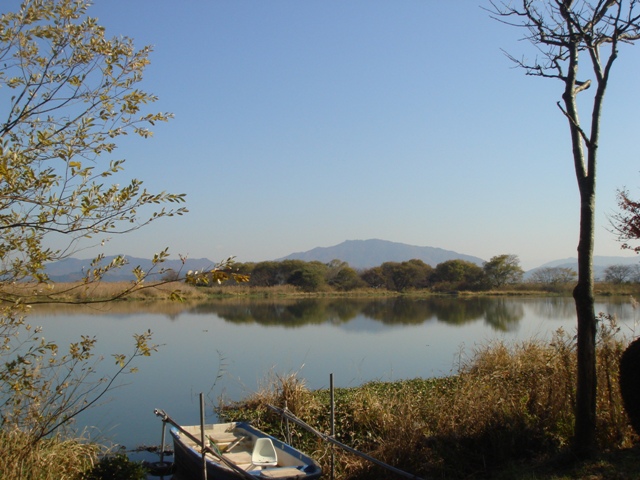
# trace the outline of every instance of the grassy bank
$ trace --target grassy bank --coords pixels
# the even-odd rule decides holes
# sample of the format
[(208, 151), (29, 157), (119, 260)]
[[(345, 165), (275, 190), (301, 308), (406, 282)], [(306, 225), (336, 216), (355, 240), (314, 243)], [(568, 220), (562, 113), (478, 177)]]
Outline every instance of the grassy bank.
[[(36, 303), (44, 301), (63, 302), (108, 301), (114, 298), (118, 298), (123, 301), (163, 301), (172, 299), (172, 294), (177, 292), (186, 301), (234, 297), (258, 298), (307, 297), (342, 297), (403, 296), (420, 297), (449, 295), (472, 296), (572, 296), (572, 285), (561, 288), (547, 288), (542, 285), (528, 284), (514, 285), (498, 289), (479, 291), (434, 292), (428, 289), (411, 289), (401, 292), (375, 288), (362, 288), (346, 292), (329, 288), (310, 292), (291, 285), (284, 285), (268, 287), (256, 287), (243, 284), (233, 284), (195, 287), (182, 282), (167, 282), (148, 283), (141, 287), (131, 289), (131, 282), (103, 282), (95, 284), (87, 285), (80, 283), (59, 283), (50, 285), (36, 284), (19, 284), (14, 286), (15, 294), (25, 298), (27, 302)], [(597, 283), (595, 290), (597, 296), (640, 296), (640, 284), (617, 284)], [(126, 291), (126, 295), (120, 296)]]
[[(424, 478), (568, 479), (572, 478), (611, 479), (639, 478), (640, 460), (634, 443), (636, 439), (623, 410), (618, 388), (618, 362), (625, 344), (614, 336), (614, 328), (606, 327), (600, 331), (598, 351), (598, 441), (603, 455), (593, 461), (580, 463), (567, 455), (573, 429), (573, 406), (575, 391), (575, 353), (572, 340), (565, 332), (558, 332), (550, 343), (531, 341), (512, 346), (494, 342), (475, 351), (470, 362), (460, 366), (458, 375), (441, 379), (414, 379), (390, 383), (374, 381), (357, 388), (336, 390), (336, 431), (338, 440), (389, 464)], [(285, 429), (282, 420), (265, 407), (267, 403), (282, 407), (286, 405), (294, 414), (322, 432), (329, 433), (329, 393), (325, 390), (309, 391), (302, 380), (294, 375), (284, 377), (274, 376), (260, 392), (241, 402), (221, 407), (220, 414), (227, 419), (251, 419), (256, 426), (284, 438)], [(337, 449), (337, 479), (396, 478), (366, 461)], [(329, 468), (330, 447), (291, 423), (294, 444), (320, 461), (325, 469)]]

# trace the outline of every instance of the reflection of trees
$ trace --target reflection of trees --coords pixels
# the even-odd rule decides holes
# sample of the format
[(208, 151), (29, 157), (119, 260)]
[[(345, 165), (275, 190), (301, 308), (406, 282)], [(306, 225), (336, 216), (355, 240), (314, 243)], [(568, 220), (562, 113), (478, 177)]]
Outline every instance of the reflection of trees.
[(338, 324), (345, 323), (360, 315), (387, 324), (420, 324), (434, 316), (428, 300), (398, 297), (374, 298), (335, 298), (331, 299), (311, 298), (283, 302), (278, 300), (253, 300), (238, 302), (213, 302), (193, 308), (190, 313), (201, 314), (214, 314), (223, 319), (235, 323), (249, 323), (253, 322), (263, 325), (298, 326), (306, 324), (316, 324), (327, 323)]
[(631, 297), (619, 297), (615, 298), (607, 298), (606, 303), (596, 301), (595, 308), (596, 313), (600, 313), (600, 312), (614, 316), (618, 320), (622, 319), (627, 321), (625, 323), (632, 328), (632, 331), (635, 331), (635, 325), (638, 321), (640, 313), (638, 306), (637, 301)]
[[(575, 304), (571, 298), (563, 297), (548, 297), (528, 300), (528, 304), (539, 317), (555, 320), (576, 318), (576, 313)], [(596, 313), (602, 312), (614, 316), (618, 319), (622, 319), (635, 320), (638, 316), (638, 312), (635, 311), (632, 301), (628, 296), (622, 297), (608, 297), (605, 299), (597, 299), (595, 306)]]
[(30, 317), (43, 317), (85, 315), (94, 316), (106, 315), (126, 318), (131, 316), (148, 314), (155, 315), (161, 315), (172, 319), (176, 319), (182, 314), (187, 312), (197, 304), (197, 301), (178, 302), (160, 301), (151, 302), (141, 301), (121, 301), (119, 302), (98, 303), (85, 305), (71, 304), (47, 304), (33, 305), (31, 309)]
[(257, 323), (262, 325), (299, 326), (307, 324), (336, 323), (347, 322), (359, 314), (362, 309), (361, 300), (355, 299), (328, 299), (306, 298), (295, 300), (291, 299), (281, 300), (270, 299), (258, 300), (217, 301), (197, 306), (189, 312), (193, 314), (214, 314), (227, 321), (234, 323)]
[[(304, 325), (328, 323), (338, 325), (348, 322), (358, 317), (363, 317), (389, 325), (417, 325), (433, 320), (454, 325), (460, 325), (483, 320), (495, 330), (510, 331), (523, 318), (525, 305), (542, 318), (563, 319), (575, 317), (575, 306), (571, 298), (559, 297), (531, 298), (461, 297), (437, 296), (425, 298), (416, 298), (404, 296), (382, 297), (343, 298), (230, 298), (206, 301), (202, 303), (156, 302), (118, 302), (105, 305), (84, 306), (63, 304), (34, 306), (32, 316), (110, 315), (126, 319), (131, 316), (146, 314), (159, 314), (180, 322), (181, 314), (200, 315), (215, 315), (226, 321), (238, 324), (259, 324), (267, 326), (299, 327)], [(640, 317), (628, 297), (608, 297), (596, 302), (596, 311), (611, 314), (624, 321), (633, 321)]]
[(503, 298), (498, 298), (488, 304), (485, 313), (485, 320), (494, 330), (505, 331), (509, 331), (516, 327), (519, 322), (524, 316), (524, 310), (522, 302), (517, 302)]
[(513, 328), (524, 316), (524, 309), (520, 300), (516, 301), (503, 298), (487, 297), (443, 297), (430, 299), (431, 307), (438, 320), (448, 324), (461, 325), (483, 319), (495, 330), (507, 331)]
[(576, 315), (575, 303), (572, 298), (562, 297), (547, 297), (543, 298), (538, 298), (531, 302), (529, 302), (538, 316), (549, 319), (566, 319), (577, 316)]
[(445, 323), (451, 324), (460, 325), (475, 321), (483, 317), (488, 305), (493, 299), (485, 297), (439, 297), (431, 300), (433, 310), (438, 320)]
[(254, 300), (218, 301), (197, 306), (189, 311), (193, 314), (214, 314), (227, 321), (235, 323), (257, 323), (262, 325), (295, 326), (326, 323), (341, 324), (361, 316), (390, 325), (417, 325), (433, 319), (447, 323), (459, 325), (483, 319), (495, 329), (506, 330), (519, 321), (524, 315), (522, 306), (516, 302), (508, 303), (505, 299), (485, 298), (436, 297), (418, 299), (401, 296), (397, 297), (365, 298), (337, 298), (332, 299), (314, 298), (280, 300), (268, 299)]
[(427, 299), (415, 299), (404, 297), (392, 297), (388, 298), (383, 298), (376, 301), (369, 301), (367, 305), (361, 311), (362, 315), (368, 318), (380, 321), (386, 324), (420, 324), (432, 318), (434, 315)]

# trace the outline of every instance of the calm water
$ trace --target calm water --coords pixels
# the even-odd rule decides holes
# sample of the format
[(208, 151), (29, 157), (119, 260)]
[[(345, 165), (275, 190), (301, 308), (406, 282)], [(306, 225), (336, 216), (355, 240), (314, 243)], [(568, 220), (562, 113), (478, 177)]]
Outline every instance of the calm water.
[[(152, 330), (154, 342), (161, 345), (157, 353), (138, 362), (139, 372), (125, 377), (121, 386), (109, 394), (105, 402), (78, 417), (78, 426), (92, 425), (92, 435), (102, 441), (112, 441), (130, 447), (160, 443), (161, 423), (153, 414), (153, 408), (161, 408), (182, 424), (199, 423), (198, 394), (205, 392), (210, 408), (221, 398), (239, 399), (256, 390), (270, 374), (284, 375), (298, 372), (312, 389), (327, 387), (332, 372), (336, 387), (355, 386), (370, 380), (390, 380), (448, 375), (478, 346), (494, 339), (517, 341), (534, 337), (547, 338), (560, 327), (572, 333), (575, 329), (575, 313), (572, 298), (441, 298), (413, 300), (402, 298), (385, 299), (351, 299), (259, 300), (227, 300), (198, 305), (158, 304), (146, 306), (125, 303), (93, 309), (83, 307), (36, 310), (30, 318), (31, 324), (43, 326), (46, 338), (68, 343), (84, 335), (97, 336), (99, 353), (106, 357), (98, 369), (103, 372), (115, 371), (116, 366), (110, 355), (114, 353), (131, 353), (133, 346), (132, 334)], [(638, 315), (626, 299), (607, 299), (596, 304), (596, 310), (616, 315), (623, 325), (623, 332), (631, 338)]]

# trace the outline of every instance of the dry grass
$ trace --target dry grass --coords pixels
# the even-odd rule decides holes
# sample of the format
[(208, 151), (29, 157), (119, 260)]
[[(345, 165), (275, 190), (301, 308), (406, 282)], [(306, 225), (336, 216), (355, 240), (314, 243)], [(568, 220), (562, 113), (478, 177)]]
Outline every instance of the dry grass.
[(7, 432), (0, 430), (0, 477), (4, 480), (41, 480), (80, 479), (85, 471), (92, 467), (97, 458), (99, 451), (97, 446), (77, 440), (66, 440), (55, 437), (50, 439), (42, 440), (34, 444), (30, 444), (30, 437), (18, 431)]
[[(497, 341), (472, 352), (471, 360), (460, 366), (458, 375), (442, 379), (419, 379), (389, 383), (373, 382), (354, 389), (337, 389), (336, 394), (336, 428), (338, 440), (385, 462), (425, 478), (527, 478), (532, 479), (581, 478), (585, 475), (594, 480), (602, 478), (634, 478), (616, 474), (610, 459), (632, 447), (635, 437), (623, 410), (618, 388), (618, 362), (625, 343), (617, 338), (615, 326), (606, 326), (600, 329), (598, 349), (598, 443), (609, 459), (581, 466), (570, 465), (567, 473), (557, 476), (559, 470), (567, 471), (567, 464), (549, 466), (549, 460), (559, 458), (571, 441), (574, 420), (572, 406), (575, 399), (575, 352), (573, 338), (560, 330), (551, 342), (530, 341), (510, 346)], [(275, 375), (258, 394), (241, 403), (221, 408), (221, 414), (228, 419), (252, 419), (261, 428), (278, 435), (284, 435), (283, 422), (264, 407), (265, 402), (287, 408), (320, 431), (329, 432), (329, 402), (327, 390), (310, 392), (296, 375), (280, 376)], [(389, 474), (359, 458), (337, 450), (337, 479), (392, 478)], [(300, 429), (292, 427), (294, 443), (328, 468), (330, 448)]]
[[(342, 291), (336, 290), (326, 287), (320, 290), (309, 292), (292, 285), (282, 285), (267, 287), (248, 286), (247, 284), (224, 284), (219, 286), (205, 287), (201, 290), (210, 296), (219, 297), (262, 297), (266, 298), (283, 297), (297, 298), (304, 297), (334, 297), (347, 298), (370, 297), (398, 296), (402, 293), (387, 290), (383, 290), (372, 288), (363, 288), (347, 291)], [(420, 293), (422, 295), (427, 295), (431, 293), (427, 290), (421, 291), (412, 291), (410, 294)]]
[(230, 284), (208, 287), (202, 287), (201, 291), (205, 292), (208, 296), (223, 297), (270, 297), (295, 297), (304, 294), (301, 290), (292, 285), (283, 285), (268, 287), (253, 287), (246, 284)]
[(134, 288), (132, 282), (103, 282), (87, 284), (80, 282), (73, 283), (54, 283), (50, 284), (34, 283), (26, 283), (4, 286), (5, 293), (22, 297), (26, 303), (77, 302), (93, 301), (94, 302), (109, 301), (113, 299), (128, 300), (169, 300), (174, 292), (187, 299), (203, 299), (208, 297), (207, 292), (182, 282), (166, 282), (146, 283)]

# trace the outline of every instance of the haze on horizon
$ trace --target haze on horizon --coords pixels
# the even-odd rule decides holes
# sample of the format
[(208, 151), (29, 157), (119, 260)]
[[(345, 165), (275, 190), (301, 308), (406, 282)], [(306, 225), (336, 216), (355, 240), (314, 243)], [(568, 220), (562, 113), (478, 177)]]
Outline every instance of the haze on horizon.
[[(126, 138), (112, 158), (126, 158), (124, 177), (141, 178), (148, 189), (187, 193), (188, 216), (163, 220), (132, 234), (112, 238), (105, 247), (81, 252), (78, 256), (121, 253), (146, 258), (168, 246), (172, 253), (220, 260), (234, 254), (239, 261), (269, 260), (318, 247), (329, 247), (347, 240), (381, 239), (413, 245), (437, 247), (487, 259), (506, 252), (518, 255), (525, 270), (553, 260), (577, 256), (579, 200), (566, 121), (556, 105), (562, 90), (561, 82), (528, 77), (509, 62), (502, 49), (517, 57), (535, 54), (522, 37), (524, 32), (491, 20), (484, 1), (422, 2), (307, 0), (179, 2), (164, 0), (96, 0), (89, 13), (105, 26), (109, 36), (131, 36), (138, 46), (155, 45), (141, 88), (161, 98), (151, 109), (174, 112), (175, 120), (155, 128), (153, 139)], [(605, 100), (598, 175), (596, 255), (628, 256), (610, 231), (608, 216), (616, 212), (616, 189), (627, 187), (635, 198), (640, 197), (636, 119), (640, 54), (636, 47), (622, 46)], [(9, 0), (2, 10), (16, 7), (17, 1)]]

